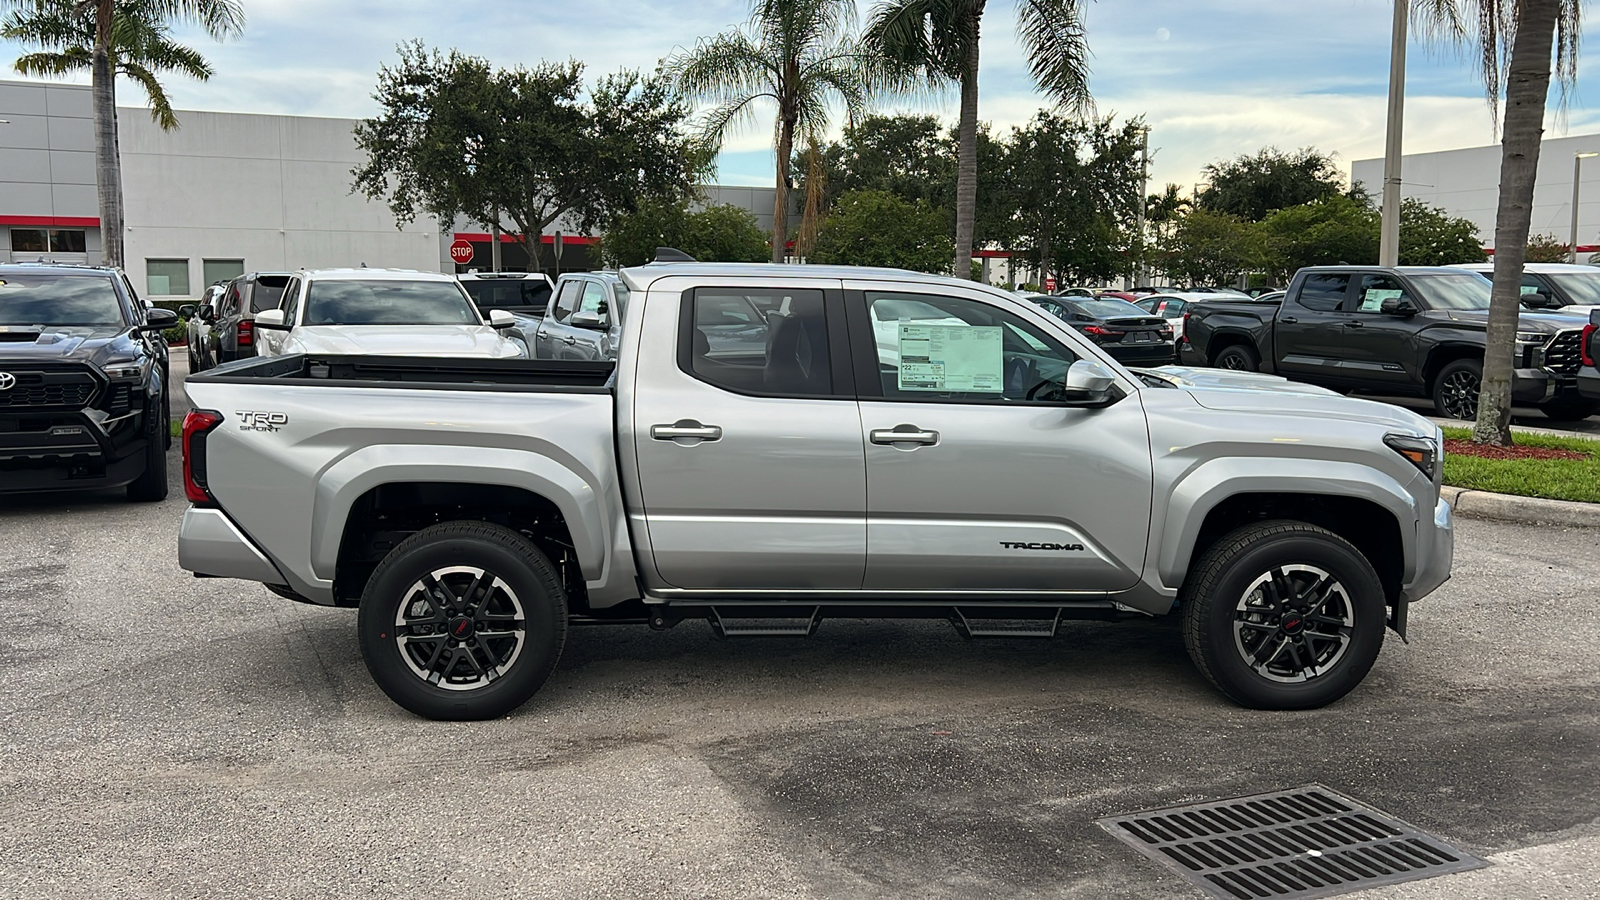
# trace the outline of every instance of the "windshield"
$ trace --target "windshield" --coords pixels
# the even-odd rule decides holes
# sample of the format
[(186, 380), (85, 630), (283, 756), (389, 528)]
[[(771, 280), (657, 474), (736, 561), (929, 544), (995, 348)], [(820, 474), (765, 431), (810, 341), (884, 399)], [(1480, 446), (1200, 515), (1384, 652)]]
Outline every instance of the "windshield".
[(1079, 310), (1097, 318), (1105, 319), (1132, 316), (1144, 316), (1149, 314), (1133, 304), (1122, 300), (1106, 299), (1073, 301), (1072, 305)]
[(124, 327), (123, 311), (110, 279), (103, 276), (41, 274), (0, 274), (0, 326), (30, 326), (35, 325)]
[(1548, 274), (1544, 276), (1553, 283), (1571, 299), (1573, 305), (1600, 305), (1600, 269), (1592, 273)]
[(313, 280), (307, 296), (303, 325), (481, 325), (482, 321), (461, 288), (452, 282), (375, 280)]
[(1492, 284), (1488, 279), (1476, 273), (1465, 273), (1460, 275), (1444, 275), (1440, 274), (1412, 275), (1411, 279), (1430, 307), (1441, 309), (1470, 310), (1485, 310), (1489, 309)]

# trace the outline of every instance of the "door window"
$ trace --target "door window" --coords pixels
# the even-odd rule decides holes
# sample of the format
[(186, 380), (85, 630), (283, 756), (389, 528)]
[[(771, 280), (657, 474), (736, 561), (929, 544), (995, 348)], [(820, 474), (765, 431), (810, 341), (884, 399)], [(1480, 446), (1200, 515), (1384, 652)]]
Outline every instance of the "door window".
[(1066, 371), (1079, 357), (1038, 327), (1013, 314), (980, 301), (945, 296), (867, 291), (865, 297), (872, 325), (881, 396), (901, 400), (937, 400), (963, 402), (1050, 403), (1050, 386), (1064, 383)]
[(590, 311), (603, 314), (607, 312), (606, 297), (604, 287), (596, 281), (585, 281), (584, 288), (579, 311)]
[(582, 281), (574, 279), (565, 282), (559, 285), (559, 291), (554, 302), (554, 307), (550, 314), (559, 323), (564, 323), (576, 309), (583, 285)]
[(680, 341), (680, 367), (697, 379), (737, 392), (785, 396), (823, 396), (833, 391), (827, 322), (822, 290), (781, 290), (696, 288), (685, 307), (684, 332)]
[(1363, 274), (1358, 296), (1354, 300), (1356, 312), (1381, 313), (1382, 303), (1385, 299), (1398, 298), (1406, 293), (1403, 285), (1391, 276), (1380, 274)]
[(1308, 309), (1322, 311), (1336, 311), (1344, 301), (1350, 280), (1350, 275), (1346, 273), (1316, 273), (1308, 276), (1302, 285), (1298, 297), (1299, 304)]

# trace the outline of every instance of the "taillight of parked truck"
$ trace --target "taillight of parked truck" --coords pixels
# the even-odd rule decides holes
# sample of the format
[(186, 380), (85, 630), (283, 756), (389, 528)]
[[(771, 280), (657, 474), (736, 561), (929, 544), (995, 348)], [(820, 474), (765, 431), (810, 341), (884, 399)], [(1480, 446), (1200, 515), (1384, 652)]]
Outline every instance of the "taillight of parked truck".
[(1596, 363), (1592, 353), (1592, 339), (1600, 326), (1591, 323), (1584, 326), (1581, 336), (1580, 349), (1582, 366), (1596, 367)]
[(220, 413), (210, 410), (194, 409), (185, 416), (182, 429), (183, 480), (186, 497), (192, 503), (209, 505), (215, 502), (208, 490), (206, 464), (206, 441), (208, 433), (219, 425), (224, 419)]
[(1188, 325), (1190, 314), (1186, 312), (1182, 314), (1183, 333), (1180, 339), (1182, 343), (1188, 344), (1189, 340), (1189, 334)]
[(249, 320), (241, 320), (238, 325), (237, 336), (237, 345), (240, 347), (249, 347), (253, 346), (253, 321)]

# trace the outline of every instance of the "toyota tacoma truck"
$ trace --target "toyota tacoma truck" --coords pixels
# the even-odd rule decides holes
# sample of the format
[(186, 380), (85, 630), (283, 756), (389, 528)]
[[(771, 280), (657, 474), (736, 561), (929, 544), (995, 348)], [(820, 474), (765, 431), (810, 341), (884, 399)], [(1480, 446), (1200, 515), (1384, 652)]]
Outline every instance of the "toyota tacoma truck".
[[(1237, 703), (1270, 710), (1321, 707), (1353, 690), (1375, 662), (1388, 626), (1404, 637), (1408, 607), (1446, 581), (1452, 561), (1452, 510), (1440, 497), (1441, 431), (1409, 411), (1318, 391), (1251, 390), (1248, 377), (1203, 382), (1130, 373), (1077, 331), (1026, 300), (974, 283), (886, 269), (684, 263), (652, 264), (622, 271), (631, 304), (614, 361), (468, 360), (299, 354), (230, 364), (187, 379), (194, 409), (183, 424), (187, 510), (179, 539), (180, 565), (198, 575), (252, 580), (293, 601), (354, 608), (365, 665), (389, 698), (421, 716), (452, 720), (500, 716), (524, 703), (552, 673), (570, 625), (625, 622), (660, 629), (703, 618), (719, 636), (808, 635), (830, 617), (946, 618), (965, 636), (1053, 636), (1067, 620), (1180, 616), (1187, 649), (1206, 678)], [(892, 342), (879, 335), (877, 310), (910, 307), (942, 313), (896, 320)]]
[[(1300, 269), (1278, 305), (1221, 300), (1195, 303), (1188, 310), (1178, 358), (1186, 364), (1263, 371), (1337, 389), (1428, 397), (1442, 417), (1470, 420), (1476, 417), (1492, 283), (1480, 274), (1455, 267), (1395, 267), (1337, 266)], [(1584, 317), (1549, 312), (1521, 311), (1516, 335), (1512, 395), (1516, 404), (1536, 407), (1556, 421), (1580, 420), (1600, 410), (1600, 403), (1582, 396), (1577, 387)]]

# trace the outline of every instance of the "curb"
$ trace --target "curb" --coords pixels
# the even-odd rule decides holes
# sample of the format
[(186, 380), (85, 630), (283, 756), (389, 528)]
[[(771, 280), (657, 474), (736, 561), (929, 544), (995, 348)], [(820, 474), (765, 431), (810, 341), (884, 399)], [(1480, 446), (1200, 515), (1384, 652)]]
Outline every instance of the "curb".
[(1455, 513), (1463, 517), (1520, 523), (1600, 528), (1600, 504), (1518, 496), (1447, 486), (1441, 487), (1441, 497), (1450, 503)]

